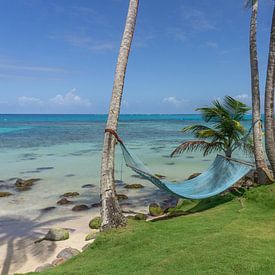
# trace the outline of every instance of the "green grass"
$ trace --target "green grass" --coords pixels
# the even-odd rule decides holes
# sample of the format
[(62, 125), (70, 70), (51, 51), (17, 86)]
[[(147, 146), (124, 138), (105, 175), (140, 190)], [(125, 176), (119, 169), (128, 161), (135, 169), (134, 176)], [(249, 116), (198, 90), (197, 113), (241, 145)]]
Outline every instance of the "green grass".
[(196, 203), (192, 202), (183, 205), (184, 210), (191, 210), (192, 214), (164, 221), (153, 222), (135, 221), (129, 221), (127, 228), (102, 233), (96, 240), (94, 244), (83, 253), (57, 268), (39, 274), (43, 275), (80, 274), (86, 275), (101, 274), (236, 274), (275, 274), (275, 185), (257, 187), (245, 193), (242, 198), (230, 196), (218, 197)]

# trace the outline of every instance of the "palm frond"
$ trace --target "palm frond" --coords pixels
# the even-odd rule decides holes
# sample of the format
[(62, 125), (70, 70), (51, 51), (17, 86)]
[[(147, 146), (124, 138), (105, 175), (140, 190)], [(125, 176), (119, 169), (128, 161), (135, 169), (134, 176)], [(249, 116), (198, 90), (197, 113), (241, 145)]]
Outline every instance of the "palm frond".
[(203, 117), (206, 122), (215, 121), (220, 121), (224, 119), (225, 118), (229, 118), (229, 116), (228, 112), (224, 106), (217, 100), (214, 100), (212, 103), (213, 106), (211, 107), (207, 107), (197, 108), (196, 110), (201, 112), (201, 113)]
[(199, 132), (195, 135), (196, 138), (207, 139), (215, 139), (213, 140), (223, 139), (224, 137), (223, 133), (220, 132), (216, 130), (209, 128), (211, 129), (206, 129)]
[(200, 125), (196, 124), (194, 125), (192, 125), (184, 127), (181, 131), (183, 133), (187, 133), (189, 132), (194, 133), (205, 130), (212, 129), (204, 125)]
[(245, 0), (244, 5), (244, 7), (248, 9), (252, 7), (255, 2), (259, 0)]
[(232, 117), (233, 119), (237, 120), (241, 120), (244, 116), (251, 108), (249, 107), (244, 103), (230, 96), (226, 96), (224, 99), (224, 105), (228, 112)]
[(209, 154), (215, 151), (232, 152), (241, 146), (243, 152), (251, 152), (252, 146), (248, 144), (241, 144), (244, 136), (248, 136), (247, 132), (241, 122), (245, 115), (250, 109), (247, 105), (227, 95), (221, 103), (219, 100), (214, 100), (211, 106), (199, 108), (196, 110), (200, 111), (205, 122), (211, 123), (210, 127), (203, 125), (195, 125), (184, 127), (182, 130), (183, 133), (192, 133), (197, 140), (187, 141), (178, 146), (172, 153), (171, 156), (173, 156), (187, 151), (191, 152), (197, 150), (203, 151), (204, 156)]
[(223, 151), (223, 143), (219, 142), (212, 142), (207, 145), (205, 147), (203, 154), (203, 156), (206, 156), (210, 154), (210, 153)]
[(239, 142), (239, 146), (238, 146), (241, 151), (247, 155), (252, 156), (254, 153), (254, 146), (253, 139), (251, 135), (247, 136), (248, 135), (244, 135), (243, 139), (240, 139)]
[(242, 152), (246, 155), (252, 157), (254, 153), (254, 148), (253, 144), (245, 143), (244, 143), (239, 147)]
[(191, 152), (199, 150), (204, 151), (203, 155), (205, 156), (214, 151), (218, 151), (222, 150), (222, 145), (224, 145), (220, 142), (209, 142), (201, 140), (195, 140), (193, 141), (188, 141), (184, 142), (180, 145), (172, 152), (170, 156), (172, 157), (176, 155), (180, 154), (184, 152)]
[(215, 130), (215, 127), (213, 128), (203, 125), (190, 125), (192, 126), (187, 126), (182, 129), (183, 134), (184, 133), (188, 133), (189, 132), (193, 134), (194, 136), (195, 137), (201, 139), (214, 139), (214, 141), (225, 138), (224, 137), (224, 133), (217, 130)]

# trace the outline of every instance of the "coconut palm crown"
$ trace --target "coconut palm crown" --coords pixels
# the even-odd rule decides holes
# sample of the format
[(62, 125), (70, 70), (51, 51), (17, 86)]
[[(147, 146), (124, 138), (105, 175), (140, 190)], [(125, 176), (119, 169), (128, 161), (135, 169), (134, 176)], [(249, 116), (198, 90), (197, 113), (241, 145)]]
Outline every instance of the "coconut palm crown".
[(252, 140), (250, 136), (250, 129), (248, 132), (240, 122), (250, 109), (247, 105), (229, 96), (226, 96), (222, 103), (218, 100), (212, 101), (212, 106), (200, 108), (196, 109), (201, 113), (203, 120), (207, 123), (211, 123), (211, 126), (201, 125), (193, 125), (182, 128), (182, 133), (192, 133), (198, 140), (185, 141), (174, 150), (171, 155), (172, 156), (188, 151), (190, 152), (198, 150), (203, 151), (203, 155), (205, 156), (213, 152), (224, 152), (226, 157), (231, 157), (233, 152), (238, 148), (249, 154), (253, 152)]

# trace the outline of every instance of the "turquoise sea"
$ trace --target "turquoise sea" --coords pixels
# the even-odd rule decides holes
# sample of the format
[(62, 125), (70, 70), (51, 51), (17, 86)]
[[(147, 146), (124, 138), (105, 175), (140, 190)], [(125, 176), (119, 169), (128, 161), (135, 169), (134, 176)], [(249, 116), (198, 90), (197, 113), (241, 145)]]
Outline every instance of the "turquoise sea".
[[(79, 192), (80, 196), (74, 199), (76, 204), (85, 204), (90, 205), (99, 201), (99, 178), (101, 154), (106, 115), (0, 115), (0, 191), (8, 191), (14, 194), (10, 197), (0, 198), (0, 217), (16, 213), (20, 215), (31, 216), (38, 214), (46, 208), (53, 207), (49, 212), (51, 216), (70, 215), (72, 206), (57, 207), (56, 202), (60, 199), (60, 195), (66, 192), (73, 191)], [(121, 115), (118, 132), (133, 153), (143, 160), (154, 172), (167, 176), (171, 180), (181, 180), (196, 172), (200, 172), (207, 168), (213, 159), (214, 155), (203, 157), (201, 153), (186, 153), (176, 158), (170, 158), (169, 156), (173, 149), (181, 142), (192, 138), (191, 136), (183, 135), (180, 131), (182, 127), (196, 123), (202, 123), (200, 115)], [(118, 146), (116, 158), (116, 176), (119, 192), (126, 194), (131, 198), (124, 205), (136, 205), (153, 200), (151, 194), (158, 192), (154, 186), (138, 178), (128, 169), (124, 166), (121, 154)], [(17, 178), (27, 179), (36, 178), (42, 179), (27, 191), (18, 191), (13, 187)], [(128, 183), (140, 182), (147, 187), (142, 190), (136, 191), (128, 191), (120, 186), (121, 180)], [(82, 188), (87, 184), (93, 184), (91, 188)], [(250, 119), (244, 122), (249, 125)]]

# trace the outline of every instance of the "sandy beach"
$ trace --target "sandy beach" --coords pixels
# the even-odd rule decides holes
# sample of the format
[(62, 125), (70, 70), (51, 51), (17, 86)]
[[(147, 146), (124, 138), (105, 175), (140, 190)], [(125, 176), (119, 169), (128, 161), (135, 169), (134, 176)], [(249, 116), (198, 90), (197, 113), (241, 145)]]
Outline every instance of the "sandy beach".
[[(1, 275), (30, 272), (35, 270), (39, 266), (52, 263), (56, 256), (62, 249), (70, 247), (82, 251), (82, 248), (92, 241), (84, 241), (87, 234), (93, 231), (89, 226), (89, 221), (94, 217), (99, 216), (100, 207), (95, 207), (85, 211), (81, 211), (77, 212), (71, 211), (72, 205), (68, 206), (61, 206), (45, 211), (18, 211), (17, 214), (13, 214), (5, 215), (0, 217), (0, 263)], [(148, 213), (148, 206), (150, 202), (162, 201), (171, 197), (153, 187), (147, 187), (137, 190), (126, 190), (122, 182), (118, 183), (118, 192), (127, 195), (129, 199), (121, 202), (122, 209), (126, 213), (133, 211), (134, 212)], [(37, 240), (43, 238), (50, 228), (63, 228), (69, 230), (70, 234), (70, 239), (63, 241), (49, 241), (45, 240), (39, 243), (33, 243)], [(2, 202), (7, 199), (9, 198), (2, 198)]]
[[(1, 274), (6, 274), (23, 273), (33, 271), (38, 267), (46, 263), (51, 263), (62, 249), (69, 247), (75, 248), (82, 251), (83, 246), (90, 242), (85, 242), (85, 236), (92, 231), (89, 227), (88, 224), (91, 218), (90, 212), (87, 215), (78, 217), (74, 216), (62, 219), (55, 219), (51, 221), (42, 221), (38, 218), (33, 220), (24, 220), (19, 217), (12, 217), (10, 221), (6, 221), (6, 228), (5, 225), (1, 229), (2, 233), (4, 230), (6, 234), (0, 234), (1, 241), (0, 252), (0, 260)], [(49, 229), (49, 228), (58, 227), (69, 229), (70, 233), (70, 237), (68, 240), (56, 242), (44, 241), (35, 244), (34, 241), (44, 236)]]
[[(33, 219), (29, 219), (18, 216), (4, 217), (0, 219), (0, 223), (1, 227), (0, 232), (0, 238), (1, 242), (0, 249), (0, 263), (1, 275), (4, 275), (18, 273), (24, 273), (34, 271), (37, 267), (48, 263), (52, 263), (56, 258), (57, 254), (63, 249), (71, 247), (82, 251), (83, 247), (88, 244), (93, 242), (93, 240), (85, 241), (87, 234), (91, 232), (96, 232), (99, 230), (91, 229), (89, 227), (89, 223), (92, 218), (99, 215), (99, 207), (95, 210), (89, 210), (77, 215), (73, 213), (71, 216), (55, 218), (51, 219), (45, 218), (41, 215)], [(45, 240), (38, 243), (33, 243), (37, 240), (43, 237), (47, 233), (50, 228), (63, 228), (69, 230), (70, 236), (68, 240), (62, 241), (49, 241)], [(147, 211), (146, 207), (130, 207), (132, 208), (127, 207), (123, 207), (125, 211), (133, 211), (146, 213)]]

